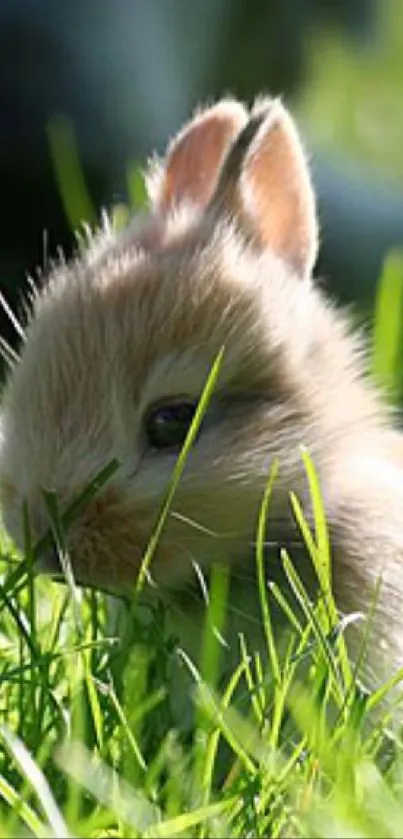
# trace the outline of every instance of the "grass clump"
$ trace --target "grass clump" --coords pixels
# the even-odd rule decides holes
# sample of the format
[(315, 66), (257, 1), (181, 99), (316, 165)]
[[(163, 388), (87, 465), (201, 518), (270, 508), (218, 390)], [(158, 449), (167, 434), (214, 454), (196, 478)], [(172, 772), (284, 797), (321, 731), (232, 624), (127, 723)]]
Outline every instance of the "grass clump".
[[(77, 590), (67, 571), (67, 587), (34, 576), (32, 556), (9, 568), (16, 558), (4, 543), (0, 622), (1, 745), (0, 750), (0, 836), (208, 837), (274, 836), (400, 836), (403, 819), (403, 753), (399, 738), (388, 731), (388, 716), (367, 716), (379, 698), (362, 691), (358, 674), (349, 661), (343, 636), (347, 623), (340, 622), (332, 594), (329, 538), (317, 479), (308, 452), (302, 452), (314, 511), (314, 526), (311, 532), (295, 495), (290, 500), (319, 582), (317, 601), (311, 601), (289, 555), (284, 551), (281, 558), (293, 597), (287, 597), (268, 581), (264, 558), (265, 529), (270, 527), (270, 502), (276, 467), (272, 470), (258, 520), (256, 556), (257, 586), (265, 638), (265, 648), (255, 651), (244, 634), (239, 637), (239, 662), (224, 685), (218, 678), (217, 650), (211, 632), (205, 632), (200, 661), (193, 661), (165, 626), (167, 608), (156, 592), (151, 602), (142, 603), (138, 591), (129, 607), (119, 606), (100, 592)], [(190, 728), (182, 728), (175, 711), (177, 695), (171, 666), (179, 661), (189, 674), (195, 711)], [(225, 570), (217, 566), (210, 575), (210, 596), (206, 600), (206, 623), (222, 632), (227, 581)], [(287, 643), (281, 646), (271, 614), (275, 602), (288, 622)], [(50, 509), (59, 552), (64, 552), (63, 519)], [(100, 489), (100, 479), (92, 484), (92, 493)], [(242, 714), (235, 696), (242, 695)]]

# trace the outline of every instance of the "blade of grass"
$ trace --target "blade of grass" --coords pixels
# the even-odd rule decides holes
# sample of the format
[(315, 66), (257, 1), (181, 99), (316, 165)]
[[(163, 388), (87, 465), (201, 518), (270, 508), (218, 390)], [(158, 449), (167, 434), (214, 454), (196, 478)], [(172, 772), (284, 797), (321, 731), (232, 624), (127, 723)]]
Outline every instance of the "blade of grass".
[(91, 224), (96, 224), (96, 214), (86, 186), (75, 137), (71, 121), (67, 117), (59, 115), (51, 118), (48, 123), (47, 130), (50, 152), (56, 181), (64, 207), (66, 217), (73, 232), (84, 222)]
[(382, 273), (377, 288), (374, 317), (372, 367), (375, 376), (382, 385), (386, 387), (392, 397), (400, 396), (401, 388), (400, 374), (403, 327), (403, 252), (399, 250), (392, 250), (386, 257)]
[(23, 800), (19, 792), (16, 791), (3, 776), (0, 776), (0, 795), (3, 799), (12, 809), (14, 814), (19, 817), (33, 834), (38, 837), (42, 837), (46, 835), (46, 825), (42, 822), (29, 804)]
[[(214, 767), (218, 749), (221, 731), (218, 726), (210, 735), (206, 749), (202, 785), (204, 796), (204, 804), (208, 803), (212, 790)], [(222, 711), (229, 708), (232, 699), (241, 677), (245, 671), (245, 666), (244, 662), (240, 662), (231, 676), (220, 702), (220, 707)]]
[(60, 747), (56, 756), (56, 760), (61, 769), (70, 775), (96, 798), (96, 800), (108, 807), (136, 832), (144, 831), (151, 825), (158, 824), (161, 820), (161, 813), (160, 808), (148, 800), (143, 793), (129, 784), (122, 778), (118, 778), (117, 774), (112, 769), (99, 759), (95, 760), (89, 751), (79, 742), (65, 744)]
[(263, 622), (263, 627), (266, 639), (272, 673), (275, 682), (279, 684), (281, 677), (280, 669), (277, 651), (267, 593), (267, 588), (265, 570), (265, 542), (269, 507), (273, 489), (274, 481), (276, 480), (278, 472), (278, 462), (275, 460), (272, 465), (259, 512), (256, 542), (256, 560), (258, 592)]
[(232, 798), (197, 809), (189, 813), (184, 813), (174, 818), (151, 825), (144, 833), (144, 839), (169, 839), (169, 837), (175, 836), (210, 819), (216, 818), (232, 808), (236, 809), (242, 805), (238, 797), (234, 796)]
[[(112, 686), (108, 687), (108, 694), (123, 729), (131, 750), (135, 759), (142, 771), (147, 771), (147, 764), (127, 719), (121, 704)], [(163, 697), (160, 692), (160, 695), (157, 700), (161, 701)], [(155, 696), (153, 706), (155, 708), (156, 700)], [(144, 702), (143, 704), (143, 713), (144, 711)]]
[[(201, 676), (204, 682), (212, 687), (216, 686), (219, 675), (219, 667), (224, 645), (222, 638), (227, 610), (227, 601), (230, 577), (229, 567), (213, 562), (210, 575), (210, 590), (207, 596), (207, 608), (205, 614), (199, 667)], [(195, 725), (198, 734), (195, 743), (194, 754), (193, 777), (196, 791), (200, 786), (200, 779), (203, 775), (203, 767), (205, 763), (206, 743), (211, 724), (202, 713), (200, 715), (197, 707)]]
[(0, 725), (0, 733), (8, 750), (16, 762), (23, 776), (27, 778), (38, 799), (56, 837), (60, 837), (60, 839), (69, 839), (70, 834), (54, 798), (47, 781), (40, 768), (35, 762), (25, 746), (20, 739), (16, 737), (8, 727)]
[(84, 632), (80, 609), (81, 598), (80, 593), (75, 581), (72, 567), (67, 548), (66, 541), (65, 531), (59, 509), (57, 496), (55, 492), (48, 490), (43, 490), (43, 496), (48, 513), (50, 523), (60, 562), (70, 595), (73, 608), (73, 617), (77, 634), (81, 641), (84, 640)]
[[(63, 528), (64, 532), (68, 532), (69, 529), (88, 505), (102, 490), (119, 468), (120, 464), (117, 459), (114, 459), (99, 470), (99, 471), (65, 510), (61, 513), (59, 527)], [(52, 534), (47, 532), (37, 543), (34, 550), (35, 558), (39, 556), (51, 543), (52, 539)], [(51, 501), (51, 507), (57, 502), (57, 496), (55, 496), (55, 502)], [(20, 575), (15, 574), (18, 582)]]
[(224, 631), (227, 608), (227, 602), (230, 578), (229, 567), (218, 563), (212, 563), (210, 579), (210, 590), (203, 633), (200, 669), (203, 678), (208, 684), (215, 685), (218, 677), (220, 657), (224, 643), (219, 641)]
[(132, 210), (137, 211), (143, 208), (147, 202), (147, 192), (144, 177), (141, 168), (138, 164), (134, 163), (128, 168), (127, 175), (127, 180), (130, 203)]
[(260, 686), (256, 686), (252, 673), (251, 662), (251, 658), (247, 650), (246, 639), (242, 633), (239, 640), (240, 642), (241, 659), (244, 669), (246, 682), (249, 692), (252, 707), (259, 727), (261, 727), (264, 719), (265, 697), (260, 694)]
[(282, 548), (281, 553), (281, 557), (284, 569), (291, 587), (310, 625), (318, 643), (319, 648), (323, 653), (333, 676), (335, 690), (338, 697), (339, 705), (343, 707), (344, 701), (344, 695), (343, 690), (340, 685), (340, 679), (336, 661), (329, 643), (323, 631), (307, 593), (298, 575), (286, 550)]
[(221, 708), (219, 700), (218, 701), (214, 690), (204, 683), (199, 672), (189, 657), (184, 650), (178, 648), (178, 653), (188, 668), (194, 679), (196, 688), (195, 694), (195, 698), (197, 702), (214, 724), (219, 727), (222, 735), (241, 762), (250, 774), (257, 774), (257, 768), (233, 730), (226, 720), (225, 709)]
[(184, 470), (189, 453), (199, 431), (203, 419), (205, 415), (220, 372), (225, 348), (222, 346), (213, 364), (204, 387), (184, 443), (178, 458), (166, 493), (165, 498), (143, 558), (135, 586), (135, 594), (139, 594), (143, 587), (156, 549), (164, 527), (176, 490)]
[[(299, 501), (294, 492), (290, 494), (293, 512), (310, 555), (320, 586), (324, 611), (327, 617), (327, 633), (337, 627), (339, 621), (337, 608), (332, 591), (331, 566), (331, 553), (329, 535), (324, 505), (318, 476), (311, 457), (306, 449), (302, 446), (301, 455), (307, 477), (313, 513), (315, 532), (315, 539), (312, 538)], [(339, 633), (336, 643), (339, 655), (341, 671), (343, 677), (345, 693), (349, 690), (352, 682), (352, 672), (343, 633)]]
[(303, 628), (294, 611), (281, 590), (275, 581), (269, 581), (267, 585), (290, 624), (300, 637), (303, 632)]

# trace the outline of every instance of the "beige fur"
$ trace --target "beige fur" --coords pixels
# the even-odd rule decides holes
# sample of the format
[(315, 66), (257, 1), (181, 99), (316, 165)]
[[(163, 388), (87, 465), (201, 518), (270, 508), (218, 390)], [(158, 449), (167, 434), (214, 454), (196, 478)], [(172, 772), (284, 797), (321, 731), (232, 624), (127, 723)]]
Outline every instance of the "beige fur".
[[(177, 455), (148, 448), (143, 419), (150, 405), (178, 397), (197, 399), (217, 351), (225, 345), (224, 364), (211, 406), (211, 417), (191, 453), (151, 570), (156, 580), (173, 588), (192, 575), (192, 559), (205, 566), (215, 559), (231, 560), (246, 576), (253, 566), (253, 545), (258, 509), (274, 456), (279, 458), (280, 472), (274, 495), (267, 539), (278, 545), (293, 543), (298, 536), (289, 511), (288, 491), (295, 488), (306, 502), (306, 482), (300, 458), (301, 444), (310, 450), (321, 480), (334, 551), (334, 585), (341, 611), (368, 609), (371, 593), (380, 573), (383, 581), (370, 665), (379, 679), (384, 665), (403, 665), (403, 445), (390, 414), (367, 374), (361, 339), (310, 278), (318, 240), (314, 193), (294, 122), (279, 101), (259, 100), (249, 116), (241, 104), (226, 100), (198, 114), (169, 146), (166, 160), (151, 167), (150, 213), (117, 236), (106, 226), (72, 263), (56, 268), (35, 301), (20, 361), (11, 374), (3, 403), (0, 490), (5, 523), (17, 543), (22, 545), (22, 501), (28, 501), (35, 536), (40, 537), (48, 526), (40, 488), (54, 488), (66, 505), (99, 469), (114, 457), (122, 464), (103, 495), (87, 508), (67, 536), (77, 581), (126, 592), (133, 583)], [(279, 556), (275, 550), (267, 574), (275, 574)]]

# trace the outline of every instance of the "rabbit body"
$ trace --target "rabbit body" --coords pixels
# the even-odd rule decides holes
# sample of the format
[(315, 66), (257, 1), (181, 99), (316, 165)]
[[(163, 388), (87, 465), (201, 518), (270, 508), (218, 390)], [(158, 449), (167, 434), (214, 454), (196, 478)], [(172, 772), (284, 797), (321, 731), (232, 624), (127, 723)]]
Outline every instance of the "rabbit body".
[[(289, 546), (291, 557), (298, 533), (290, 511), (289, 492), (295, 490), (311, 516), (300, 446), (309, 450), (320, 478), (332, 543), (334, 591), (341, 613), (368, 609), (379, 576), (382, 580), (368, 663), (369, 678), (377, 681), (403, 662), (403, 444), (390, 411), (367, 373), (364, 343), (311, 277), (318, 239), (315, 199), (295, 123), (278, 100), (260, 99), (250, 112), (234, 100), (224, 100), (196, 114), (169, 146), (165, 160), (151, 165), (148, 177), (151, 211), (118, 234), (106, 223), (71, 263), (57, 266), (35, 298), (19, 362), (12, 371), (3, 400), (0, 463), (0, 498), (5, 525), (22, 547), (22, 503), (27, 502), (34, 535), (39, 538), (49, 526), (40, 489), (55, 489), (62, 505), (67, 505), (103, 466), (116, 457), (121, 465), (107, 486), (87, 507), (68, 532), (68, 544), (76, 580), (119, 593), (131, 590), (177, 457), (177, 448), (151, 445), (146, 420), (157, 407), (196, 403), (218, 350), (225, 347), (220, 373), (203, 426), (190, 453), (151, 566), (151, 574), (160, 586), (173, 590), (192, 578), (194, 561), (205, 569), (214, 561), (228, 563), (246, 578), (252, 566), (258, 511), (273, 459), (279, 462), (266, 536), (273, 546), (267, 571), (269, 577), (279, 573), (278, 547)], [(308, 560), (298, 548), (299, 571), (309, 580)], [(356, 645), (360, 629), (354, 626), (348, 634)]]

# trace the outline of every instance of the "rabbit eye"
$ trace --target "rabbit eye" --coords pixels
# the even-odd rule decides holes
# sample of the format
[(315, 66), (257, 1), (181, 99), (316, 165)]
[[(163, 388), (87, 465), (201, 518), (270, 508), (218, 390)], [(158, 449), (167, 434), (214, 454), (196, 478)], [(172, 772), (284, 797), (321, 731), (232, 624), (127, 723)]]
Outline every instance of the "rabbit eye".
[(164, 405), (153, 409), (147, 416), (145, 427), (149, 443), (155, 449), (178, 448), (183, 444), (196, 409), (196, 404), (192, 402), (183, 402)]

